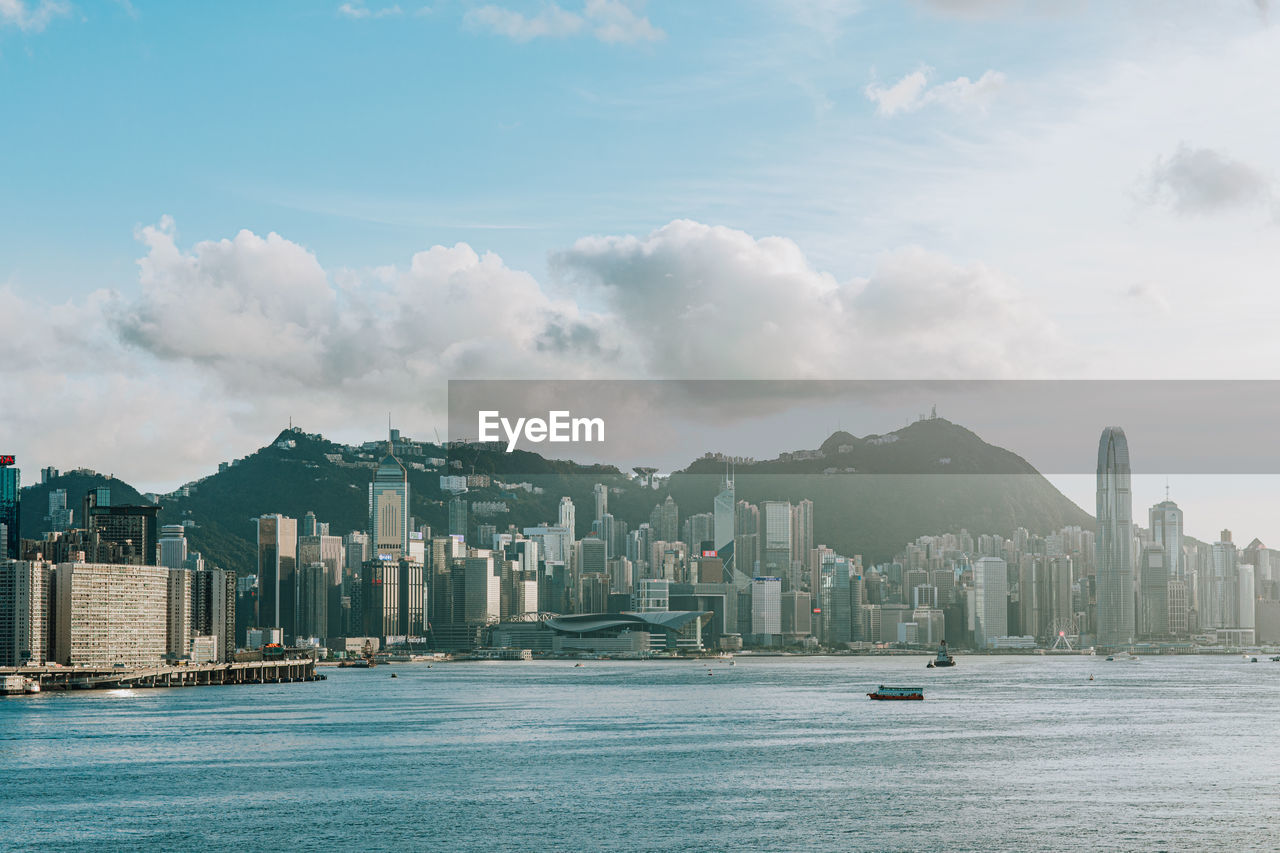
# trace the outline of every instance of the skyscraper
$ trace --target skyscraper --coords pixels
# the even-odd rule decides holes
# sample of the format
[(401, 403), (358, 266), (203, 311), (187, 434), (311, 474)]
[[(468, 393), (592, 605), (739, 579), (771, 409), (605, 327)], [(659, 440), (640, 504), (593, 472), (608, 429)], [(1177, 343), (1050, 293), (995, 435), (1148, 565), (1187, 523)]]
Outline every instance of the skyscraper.
[(656, 505), (650, 516), (650, 525), (653, 540), (672, 542), (677, 540), (679, 535), (679, 513), (678, 506), (671, 495), (668, 495), (663, 503)]
[(297, 520), (277, 514), (268, 514), (256, 519), (257, 529), (259, 593), (259, 627), (283, 629), (287, 641), (293, 640), (297, 628), (296, 611), (297, 586), (296, 582)]
[(1007, 603), (1008, 573), (1006, 560), (996, 557), (981, 557), (973, 563), (974, 591), (973, 622), (975, 646), (985, 648), (993, 638), (1008, 635), (1008, 607)]
[(1151, 507), (1149, 514), (1151, 532), (1154, 543), (1163, 546), (1165, 553), (1165, 562), (1170, 579), (1185, 580), (1186, 573), (1182, 555), (1183, 523), (1183, 512), (1174, 501), (1166, 500)]
[(713, 500), (714, 548), (722, 563), (724, 579), (740, 588), (746, 586), (750, 577), (749, 573), (740, 579), (736, 573), (734, 559), (734, 543), (736, 524), (736, 503), (734, 482), (731, 474), (727, 474), (720, 490)]
[(594, 520), (598, 522), (608, 511), (608, 487), (603, 484), (596, 483), (593, 490), (595, 502), (595, 513)]
[(20, 470), (14, 466), (14, 457), (10, 455), (0, 456), (0, 559), (19, 559), (20, 534), (20, 491), (21, 487)]
[(1096, 541), (1097, 620), (1098, 644), (1104, 646), (1117, 646), (1131, 643), (1135, 634), (1134, 585), (1133, 581), (1131, 469), (1127, 441), (1122, 427), (1114, 426), (1103, 430), (1099, 444), (1097, 468), (1097, 511), (1098, 535)]
[(396, 560), (408, 551), (409, 515), (409, 488), (407, 470), (392, 453), (391, 446), (389, 442), (387, 451), (380, 463), (369, 489), (369, 530), (373, 543), (373, 556), (386, 555)]
[(1157, 638), (1169, 635), (1169, 577), (1167, 552), (1161, 544), (1151, 544), (1142, 549), (1140, 560), (1140, 591), (1137, 624), (1138, 633), (1145, 637)]
[(460, 497), (455, 497), (448, 502), (448, 532), (450, 536), (460, 536), (465, 542), (468, 528), (468, 503)]
[(159, 542), (160, 555), (159, 560), (159, 565), (174, 569), (179, 569), (185, 566), (188, 554), (188, 545), (185, 535), (185, 528), (180, 524), (175, 525), (165, 525), (161, 527)]
[(771, 577), (791, 577), (792, 545), (792, 508), (789, 502), (767, 501), (761, 505), (762, 524), (764, 530), (763, 553), (761, 563), (761, 573)]
[(572, 539), (576, 538), (576, 531), (575, 506), (572, 501), (568, 496), (563, 496), (560, 501), (558, 515), (558, 526), (567, 529), (569, 538)]

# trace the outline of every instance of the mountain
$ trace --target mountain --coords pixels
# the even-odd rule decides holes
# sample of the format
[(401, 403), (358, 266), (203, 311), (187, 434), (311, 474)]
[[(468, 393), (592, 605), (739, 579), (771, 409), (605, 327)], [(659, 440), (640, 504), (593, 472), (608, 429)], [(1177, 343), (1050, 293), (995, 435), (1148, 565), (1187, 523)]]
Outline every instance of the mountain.
[[(881, 436), (856, 437), (843, 431), (831, 435), (818, 449), (781, 454), (778, 458), (735, 467), (738, 500), (814, 500), (815, 541), (872, 562), (887, 560), (918, 535), (959, 531), (1010, 535), (1018, 526), (1043, 534), (1069, 524), (1093, 528), (1093, 519), (1059, 492), (1026, 461), (1010, 451), (986, 443), (969, 430), (942, 419), (930, 419)], [(273, 511), (300, 519), (310, 509), (338, 535), (367, 527), (368, 485), (386, 443), (371, 443), (355, 449), (294, 428), (281, 432), (272, 443), (161, 500), (160, 524), (193, 521), (187, 532), (191, 549), (201, 551), (209, 562), (244, 573), (256, 572), (253, 519)], [(411, 513), (419, 523), (446, 530), (449, 494), (440, 491), (440, 474), (489, 474), (491, 484), (469, 490), (466, 500), (506, 506), (507, 511), (472, 517), (472, 531), (476, 521), (521, 527), (556, 521), (561, 496), (575, 501), (578, 537), (588, 534), (594, 514), (593, 486), (601, 482), (610, 487), (610, 512), (633, 527), (648, 520), (651, 509), (669, 493), (679, 503), (681, 520), (693, 513), (709, 511), (724, 474), (724, 461), (706, 456), (671, 476), (661, 489), (644, 488), (613, 466), (584, 466), (523, 451), (512, 453), (472, 445), (446, 448), (426, 443), (410, 443), (400, 454), (410, 480)], [(70, 505), (78, 510), (85, 491), (93, 485), (110, 485), (115, 503), (144, 502), (141, 496), (124, 482), (95, 475), (68, 474), (48, 484), (24, 489), (24, 536), (36, 536), (42, 528), (49, 488), (67, 488)], [(435, 458), (449, 459), (442, 469), (428, 463)], [(498, 486), (509, 479), (517, 488)]]
[[(736, 497), (756, 504), (764, 500), (814, 500), (815, 541), (847, 554), (862, 553), (867, 563), (888, 560), (919, 535), (950, 532), (993, 533), (1009, 536), (1018, 526), (1042, 534), (1073, 524), (1093, 530), (1095, 519), (1063, 495), (1028, 462), (1011, 451), (984, 442), (970, 430), (940, 418), (921, 420), (889, 434), (858, 438), (846, 432), (836, 432), (815, 451), (802, 451), (735, 468)], [(672, 477), (668, 488), (684, 513), (685, 507), (709, 507), (724, 475), (724, 461), (705, 457)]]
[(74, 511), (73, 525), (80, 526), (83, 522), (83, 499), (92, 488), (110, 487), (114, 503), (122, 505), (143, 505), (151, 503), (129, 484), (113, 477), (81, 469), (64, 473), (43, 483), (37, 483), (21, 489), (22, 513), (20, 526), (22, 538), (41, 538), (48, 527), (48, 499), (51, 492), (62, 488), (66, 491), (68, 508)]

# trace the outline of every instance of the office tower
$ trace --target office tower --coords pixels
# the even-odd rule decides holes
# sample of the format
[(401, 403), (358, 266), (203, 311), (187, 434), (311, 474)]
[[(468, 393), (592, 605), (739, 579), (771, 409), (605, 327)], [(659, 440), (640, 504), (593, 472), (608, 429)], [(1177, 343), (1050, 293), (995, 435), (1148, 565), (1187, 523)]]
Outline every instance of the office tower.
[(399, 562), (384, 554), (375, 556), (362, 567), (359, 606), (363, 615), (362, 622), (364, 635), (384, 638), (397, 635), (400, 626), (399, 607)]
[(257, 531), (259, 596), (259, 627), (282, 629), (288, 643), (293, 641), (297, 627), (296, 612), (297, 586), (296, 582), (297, 520), (278, 514), (267, 514), (256, 519)]
[(607, 573), (584, 572), (581, 577), (580, 586), (580, 600), (579, 613), (608, 613), (608, 601), (610, 590), (610, 579)]
[(704, 544), (712, 544), (714, 535), (714, 516), (710, 513), (699, 513), (688, 516), (683, 526), (682, 537), (688, 548), (688, 553), (697, 556), (701, 555)]
[(1223, 530), (1219, 540), (1211, 546), (1205, 581), (1200, 584), (1201, 604), (1200, 629), (1212, 629), (1240, 627), (1238, 615), (1239, 611), (1238, 601), (1239, 593), (1237, 553), (1229, 530)]
[(981, 557), (973, 563), (974, 586), (972, 611), (973, 615), (975, 646), (985, 649), (991, 640), (1008, 634), (1008, 612), (1007, 595), (1008, 573), (1006, 560), (998, 557)]
[(420, 638), (426, 635), (428, 595), (426, 582), (427, 574), (423, 560), (402, 558), (398, 564), (399, 574), (397, 585), (398, 600), (397, 611), (399, 622), (396, 634), (408, 638)]
[(386, 453), (380, 462), (369, 488), (368, 515), (373, 556), (385, 555), (395, 560), (408, 552), (409, 514), (409, 488), (407, 470), (392, 453), (389, 443)]
[(300, 536), (312, 536), (317, 535), (317, 528), (318, 526), (317, 519), (313, 511), (309, 510), (304, 515), (301, 523)]
[(448, 502), (448, 531), (450, 536), (457, 536), (461, 537), (466, 541), (468, 526), (468, 505), (465, 500), (455, 497)]
[(741, 586), (746, 584), (746, 580), (739, 581), (736, 571), (734, 556), (734, 549), (736, 530), (736, 508), (735, 487), (732, 474), (727, 474), (720, 491), (716, 495), (713, 501), (714, 534), (713, 539), (714, 549), (721, 562), (723, 578), (728, 582)]
[(49, 532), (64, 532), (72, 528), (74, 512), (68, 506), (66, 489), (54, 489), (49, 492), (48, 499), (48, 513), (46, 517)]
[(100, 487), (90, 490), (85, 499), (85, 521), (89, 531), (97, 534), (102, 541), (116, 545), (122, 549), (124, 563), (156, 566), (158, 558), (158, 540), (157, 517), (161, 507), (154, 505), (141, 506), (117, 505), (111, 501), (109, 489)]
[(178, 660), (188, 657), (192, 634), (193, 592), (193, 571), (183, 568), (169, 568), (167, 580), (166, 628), (167, 640), (167, 654), (170, 659)]
[(761, 505), (761, 514), (764, 531), (763, 554), (761, 561), (761, 574), (772, 577), (786, 577), (791, 575), (792, 549), (792, 508), (789, 502), (767, 501)]
[(570, 540), (576, 539), (576, 529), (575, 506), (572, 501), (568, 496), (562, 497), (559, 505), (557, 526), (567, 529)]
[(595, 507), (595, 511), (594, 520), (598, 522), (608, 511), (608, 487), (603, 484), (597, 483), (593, 488)]
[[(343, 636), (341, 599), (344, 593), (344, 585), (347, 581), (344, 570), (346, 562), (342, 537), (318, 533), (300, 535), (298, 541), (297, 564), (299, 568), (320, 562), (324, 568), (324, 596), (326, 613), (322, 621), (310, 620), (311, 631), (306, 635), (323, 638)], [(315, 531), (323, 530), (326, 526), (318, 523), (313, 514), (310, 520), (304, 520), (304, 525)], [(325, 628), (325, 633), (315, 633), (317, 624)]]
[(1103, 646), (1117, 646), (1131, 643), (1135, 634), (1133, 558), (1132, 551), (1133, 530), (1132, 521), (1131, 474), (1129, 450), (1123, 428), (1109, 427), (1102, 432), (1099, 444), (1097, 471), (1097, 512), (1098, 534), (1096, 542), (1097, 622), (1097, 643)]
[(672, 496), (668, 495), (662, 503), (656, 505), (650, 516), (649, 522), (653, 539), (670, 542), (678, 540), (679, 534), (679, 513), (678, 506)]
[(1169, 588), (1170, 578), (1168, 564), (1171, 560), (1161, 544), (1151, 544), (1142, 549), (1139, 565), (1139, 603), (1137, 617), (1138, 634), (1149, 639), (1169, 636)]
[(159, 565), (174, 569), (185, 567), (188, 555), (188, 546), (185, 534), (185, 528), (180, 524), (175, 525), (165, 525), (161, 527), (159, 538)]
[(781, 632), (791, 641), (800, 640), (811, 635), (813, 626), (812, 600), (809, 592), (792, 591), (781, 593)]
[(297, 635), (299, 639), (322, 639), (329, 635), (328, 620), (328, 594), (327, 571), (324, 563), (317, 561), (304, 561), (300, 559), (297, 564), (296, 572), (298, 581), (297, 609)]
[(799, 502), (793, 507), (792, 516), (792, 560), (801, 562), (807, 574), (811, 567), (812, 551), (814, 547), (813, 519), (814, 511), (813, 500), (805, 499)]
[(1150, 507), (1149, 516), (1152, 541), (1164, 548), (1167, 573), (1171, 580), (1186, 580), (1186, 571), (1183, 562), (1183, 513), (1176, 503), (1167, 500)]
[(581, 573), (601, 573), (606, 571), (607, 565), (607, 554), (604, 541), (596, 537), (588, 537), (577, 543), (578, 553), (577, 564)]
[(141, 667), (161, 664), (167, 651), (168, 568), (128, 564), (61, 563), (54, 572), (54, 660), (63, 665), (107, 668), (119, 664)]
[(49, 656), (46, 644), (48, 629), (48, 583), (51, 567), (43, 561), (0, 560), (0, 667), (13, 667), (44, 664)]
[[(757, 577), (752, 579), (751, 590), (751, 633), (757, 637), (757, 642), (768, 643), (772, 642), (772, 638), (782, 633), (781, 610), (782, 580), (777, 577)], [(788, 537), (790, 528), (789, 507), (788, 505), (787, 518)]]
[(1168, 585), (1168, 632), (1171, 636), (1178, 637), (1184, 636), (1189, 632), (1188, 617), (1189, 613), (1188, 592), (1188, 583), (1183, 580), (1171, 580)]
[(615, 541), (615, 519), (611, 513), (606, 512), (594, 522), (592, 535), (599, 539), (604, 543), (606, 558), (612, 557), (616, 553), (612, 547)]
[(1238, 563), (1237, 569), (1236, 627), (1243, 629), (1255, 629), (1256, 572), (1255, 568), (1252, 564), (1244, 563)]
[(482, 625), (497, 621), (500, 617), (500, 606), (501, 584), (500, 567), (492, 552), (487, 550), (474, 550), (465, 559), (465, 594), (464, 619), (470, 625)]
[(20, 510), (21, 486), (20, 470), (14, 466), (14, 456), (4, 454), (0, 459), (0, 528), (0, 559), (17, 559), (23, 555), (19, 554), (21, 538), (20, 522), (21, 514)]

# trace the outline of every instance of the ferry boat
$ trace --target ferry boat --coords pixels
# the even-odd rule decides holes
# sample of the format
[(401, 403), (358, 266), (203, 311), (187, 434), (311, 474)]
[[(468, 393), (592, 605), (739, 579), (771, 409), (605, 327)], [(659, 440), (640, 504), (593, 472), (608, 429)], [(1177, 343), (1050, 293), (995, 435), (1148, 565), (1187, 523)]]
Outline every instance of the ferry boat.
[(922, 687), (896, 687), (880, 685), (876, 691), (868, 693), (867, 696), (873, 700), (924, 700), (924, 692)]
[(935, 660), (931, 661), (927, 664), (927, 668), (935, 668), (952, 667), (956, 665), (954, 658), (950, 655), (947, 649), (946, 641), (942, 639)]

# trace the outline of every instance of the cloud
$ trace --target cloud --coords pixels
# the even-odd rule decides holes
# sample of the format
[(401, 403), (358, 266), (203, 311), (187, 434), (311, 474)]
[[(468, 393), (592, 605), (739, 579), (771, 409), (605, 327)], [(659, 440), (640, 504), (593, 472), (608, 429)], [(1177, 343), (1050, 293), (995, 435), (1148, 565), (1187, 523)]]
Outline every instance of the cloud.
[(885, 86), (873, 81), (864, 88), (865, 96), (876, 104), (877, 114), (891, 116), (901, 113), (914, 112), (930, 105), (940, 105), (957, 112), (974, 111), (985, 114), (995, 96), (1005, 86), (1006, 78), (1003, 73), (992, 70), (985, 71), (976, 81), (964, 76), (929, 87), (929, 80), (933, 74), (933, 69), (924, 67), (905, 76), (891, 86)]
[(380, 18), (398, 16), (402, 14), (402, 10), (399, 4), (375, 9), (371, 9), (360, 2), (353, 3), (345, 2), (338, 7), (338, 13), (343, 16), (355, 19)]
[(795, 241), (679, 219), (647, 234), (584, 237), (554, 256), (545, 282), (465, 243), (422, 249), (403, 262), (365, 269), (327, 268), (311, 250), (278, 234), (241, 231), (227, 238), (183, 244), (171, 219), (136, 230), (142, 248), (136, 292), (101, 291), (61, 305), (19, 295), (17, 285), (0, 285), (0, 361), (5, 364), (6, 392), (42, 404), (5, 413), (5, 429), (24, 438), (20, 450), (31, 463), (107, 467), (146, 486), (167, 488), (256, 447), (292, 419), (340, 440), (366, 439), (392, 411), (396, 421), (423, 435), (442, 425), (449, 379), (994, 377), (1032, 375), (1059, 346), (1054, 327), (1004, 278), (982, 264), (965, 264), (910, 246), (882, 256), (867, 277), (844, 280), (814, 266)]
[(541, 37), (563, 38), (586, 33), (605, 43), (633, 43), (643, 41), (657, 41), (665, 38), (665, 32), (651, 24), (647, 17), (637, 15), (623, 0), (587, 0), (580, 14), (569, 11), (552, 2), (547, 4), (533, 17), (501, 6), (487, 5), (470, 10), (463, 18), (467, 26), (501, 35), (518, 42), (527, 42)]
[(815, 269), (795, 242), (781, 237), (754, 238), (745, 232), (679, 219), (645, 236), (586, 237), (552, 258), (553, 275), (580, 290), (582, 298), (601, 303), (624, 330), (626, 342), (645, 375), (676, 378), (834, 378), (921, 375), (1004, 376), (1031, 369), (1056, 338), (1050, 324), (1022, 300), (1009, 284), (983, 265), (960, 265), (923, 249), (909, 248), (883, 255), (871, 277), (841, 282), (828, 272)]
[(949, 16), (970, 18), (983, 17), (1008, 10), (1012, 6), (1017, 5), (1011, 0), (918, 0), (922, 5), (931, 10)]
[(69, 15), (71, 10), (70, 4), (61, 0), (39, 0), (33, 4), (27, 0), (0, 0), (0, 26), (14, 26), (25, 32), (41, 32), (56, 18)]
[(1268, 201), (1272, 195), (1272, 180), (1268, 175), (1248, 164), (1210, 148), (1193, 148), (1182, 142), (1173, 155), (1157, 159), (1146, 181), (1146, 198), (1148, 202), (1168, 204), (1178, 214), (1205, 214), (1251, 206)]

